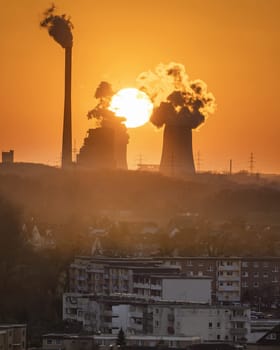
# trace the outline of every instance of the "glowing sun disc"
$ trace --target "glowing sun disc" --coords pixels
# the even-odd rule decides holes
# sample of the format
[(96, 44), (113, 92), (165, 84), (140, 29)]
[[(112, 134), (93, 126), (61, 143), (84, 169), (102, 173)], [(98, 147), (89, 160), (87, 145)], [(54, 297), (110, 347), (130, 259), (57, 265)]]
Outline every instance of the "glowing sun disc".
[(150, 99), (147, 94), (135, 88), (123, 88), (116, 93), (112, 98), (109, 109), (114, 112), (116, 116), (126, 118), (126, 122), (125, 120), (124, 123), (128, 128), (135, 128), (143, 125), (148, 122), (153, 109), (153, 105)]

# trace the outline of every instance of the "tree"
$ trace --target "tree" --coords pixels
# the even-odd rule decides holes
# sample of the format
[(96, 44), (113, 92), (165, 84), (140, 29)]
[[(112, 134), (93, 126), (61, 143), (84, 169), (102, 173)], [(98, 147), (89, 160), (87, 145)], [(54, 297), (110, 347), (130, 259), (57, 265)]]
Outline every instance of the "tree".
[(119, 347), (124, 347), (126, 344), (126, 340), (124, 332), (122, 328), (121, 328), (118, 334), (117, 340), (116, 341), (116, 345), (121, 346)]

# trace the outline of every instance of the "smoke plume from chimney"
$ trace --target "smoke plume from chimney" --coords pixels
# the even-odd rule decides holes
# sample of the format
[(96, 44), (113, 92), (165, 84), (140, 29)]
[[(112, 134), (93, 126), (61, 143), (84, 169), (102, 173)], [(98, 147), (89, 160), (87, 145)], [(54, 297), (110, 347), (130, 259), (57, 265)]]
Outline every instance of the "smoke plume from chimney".
[(72, 47), (73, 43), (73, 38), (71, 30), (73, 29), (73, 25), (70, 20), (70, 17), (66, 17), (65, 13), (59, 16), (60, 15), (55, 15), (55, 5), (53, 5), (44, 12), (44, 19), (40, 23), (41, 27), (47, 28), (49, 35), (53, 37), (55, 41), (61, 45), (64, 49), (68, 47)]

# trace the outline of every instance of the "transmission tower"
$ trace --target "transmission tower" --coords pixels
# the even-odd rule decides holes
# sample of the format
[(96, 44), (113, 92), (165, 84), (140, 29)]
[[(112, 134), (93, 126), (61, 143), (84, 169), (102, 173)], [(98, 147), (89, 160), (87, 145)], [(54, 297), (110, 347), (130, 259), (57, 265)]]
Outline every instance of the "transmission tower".
[(250, 153), (249, 164), (249, 171), (251, 175), (254, 173), (255, 163), (256, 163), (253, 152)]
[(200, 151), (198, 151), (196, 157), (196, 162), (197, 172), (200, 172), (201, 170), (201, 165), (202, 161)]

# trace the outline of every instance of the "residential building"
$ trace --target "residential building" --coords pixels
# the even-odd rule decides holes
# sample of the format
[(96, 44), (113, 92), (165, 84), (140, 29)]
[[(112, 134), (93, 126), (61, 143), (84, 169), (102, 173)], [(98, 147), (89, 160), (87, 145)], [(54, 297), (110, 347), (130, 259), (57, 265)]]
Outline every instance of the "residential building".
[(26, 332), (27, 328), (26, 324), (0, 324), (0, 349), (3, 350), (25, 350), (26, 348)]
[(69, 273), (69, 291), (81, 293), (92, 293), (106, 295), (110, 295), (114, 293), (134, 293), (148, 297), (152, 296), (156, 299), (163, 298), (160, 284), (156, 276), (162, 276), (186, 279), (191, 278), (203, 278), (207, 277), (211, 279), (212, 302), (238, 302), (255, 300), (255, 303), (261, 303), (267, 300), (280, 304), (280, 257), (172, 257), (150, 258), (117, 258), (95, 257), (77, 257), (70, 266)]
[(85, 330), (95, 332), (117, 334), (122, 327), (126, 334), (137, 335), (144, 334), (158, 336), (197, 336), (206, 341), (244, 341), (250, 335), (250, 309), (246, 307), (232, 305), (228, 306), (203, 304), (160, 300), (157, 301), (153, 300), (137, 298), (127, 295), (111, 297), (106, 297), (82, 294), (66, 293), (63, 300), (63, 319), (67, 320), (71, 319), (82, 323)]
[(238, 302), (255, 300), (256, 304), (269, 299), (276, 303), (280, 303), (280, 257), (171, 257), (167, 258), (163, 257), (162, 260), (165, 265), (171, 265), (181, 268), (181, 272), (191, 276), (208, 276), (212, 278), (212, 300), (215, 302)]

